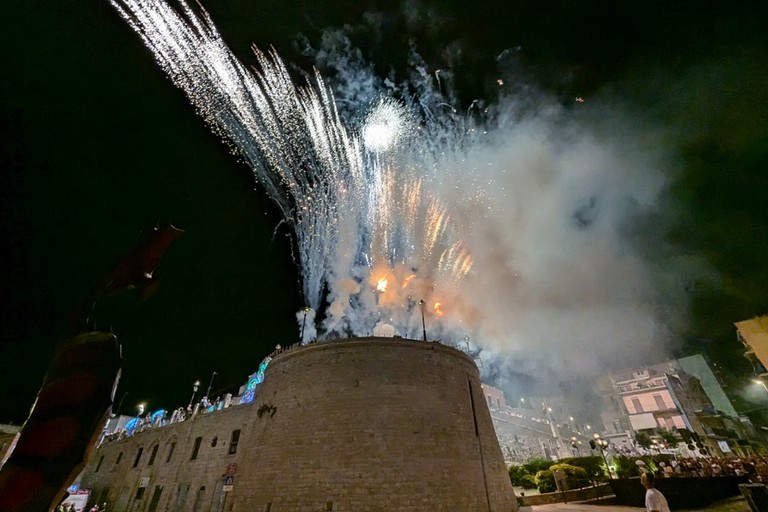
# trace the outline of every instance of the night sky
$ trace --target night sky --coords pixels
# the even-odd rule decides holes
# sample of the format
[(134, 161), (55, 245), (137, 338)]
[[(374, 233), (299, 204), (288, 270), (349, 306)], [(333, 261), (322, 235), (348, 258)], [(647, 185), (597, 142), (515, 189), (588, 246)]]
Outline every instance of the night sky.
[[(56, 344), (68, 332), (70, 318), (91, 287), (147, 229), (170, 222), (186, 232), (167, 252), (158, 270), (159, 290), (149, 301), (139, 304), (131, 294), (111, 299), (98, 323), (115, 331), (123, 345), (123, 377), (115, 399), (125, 396), (122, 412), (132, 411), (137, 402), (147, 402), (150, 409), (186, 404), (196, 378), (206, 387), (213, 371), (218, 372), (212, 394), (234, 392), (278, 342), (285, 346), (299, 339), (294, 313), (303, 306), (297, 268), (292, 262), (288, 233), (266, 195), (256, 188), (250, 171), (213, 135), (155, 64), (136, 36), (104, 0), (41, 2), (3, 2), (0, 12), (3, 21), (0, 93), (0, 230), (4, 276), (0, 283), (0, 422), (22, 422), (26, 416)], [(679, 354), (704, 351), (722, 366), (726, 377), (749, 370), (739, 354), (732, 323), (768, 311), (768, 42), (764, 13), (750, 2), (522, 2), (414, 2), (213, 0), (203, 2), (232, 50), (245, 62), (254, 63), (248, 45), (274, 46), (285, 60), (306, 71), (312, 63), (302, 52), (305, 41), (316, 42), (324, 29), (349, 25), (352, 40), (382, 75), (405, 73), (409, 43), (413, 41), (427, 63), (445, 67), (443, 48), (454, 43), (461, 49), (459, 61), (452, 63), (463, 103), (493, 95), (498, 54), (507, 48), (515, 51), (521, 76), (568, 105), (576, 96), (622, 102), (641, 122), (668, 128), (678, 166), (656, 214), (635, 228), (638, 240), (664, 240), (644, 252), (656, 266), (681, 254), (707, 263), (708, 277), (684, 283), (690, 300), (690, 321), (679, 331)]]

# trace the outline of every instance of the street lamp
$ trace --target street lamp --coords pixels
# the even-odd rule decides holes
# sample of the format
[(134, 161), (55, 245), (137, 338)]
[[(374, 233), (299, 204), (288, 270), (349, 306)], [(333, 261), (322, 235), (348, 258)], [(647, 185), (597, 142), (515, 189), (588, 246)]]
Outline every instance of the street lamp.
[(308, 313), (310, 309), (309, 307), (305, 306), (302, 311), (303, 311), (303, 317), (301, 333), (301, 338), (300, 342), (303, 344), (305, 342), (304, 338), (306, 319)]
[(572, 436), (571, 439), (571, 445), (573, 449), (574, 449), (577, 456), (581, 456), (580, 451), (580, 446), (583, 443), (574, 436)]
[(194, 401), (195, 396), (198, 390), (200, 385), (200, 381), (196, 380), (193, 384), (193, 391), (188, 407), (191, 408), (192, 404)]
[(215, 377), (218, 374), (215, 370), (212, 374), (207, 391), (205, 396), (209, 398), (210, 398), (210, 395), (212, 387), (213, 381)]
[(141, 424), (140, 426), (141, 417), (145, 410), (146, 404), (144, 403), (141, 403), (137, 404), (137, 409), (136, 424), (133, 431), (138, 432), (140, 429)]
[(592, 440), (590, 440), (590, 445), (593, 450), (599, 448), (607, 470), (609, 478), (613, 478), (613, 476), (605, 454), (605, 452), (610, 443), (607, 439), (602, 438), (599, 433), (595, 433)]
[(426, 342), (427, 340), (427, 336), (425, 324), (425, 314), (424, 312), (425, 302), (422, 298), (419, 302), (420, 307), (421, 311), (422, 322), (423, 332), (423, 341)]

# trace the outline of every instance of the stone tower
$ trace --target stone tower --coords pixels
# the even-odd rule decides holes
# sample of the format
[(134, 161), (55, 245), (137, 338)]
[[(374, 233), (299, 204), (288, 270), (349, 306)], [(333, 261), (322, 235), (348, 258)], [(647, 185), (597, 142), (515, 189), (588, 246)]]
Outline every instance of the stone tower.
[(128, 438), (102, 443), (83, 474), (82, 488), (90, 488), (98, 502), (106, 501), (111, 512), (133, 511), (228, 512), (360, 512), (517, 511), (517, 505), (480, 384), (479, 373), (473, 360), (461, 351), (436, 343), (390, 338), (359, 338), (340, 341), (317, 342), (283, 351), (272, 358), (253, 402), (199, 414), (182, 421), (138, 432)]
[(439, 344), (386, 338), (376, 338), (314, 344), (278, 355), (271, 362), (255, 402), (257, 417), (248, 436), (259, 440), (259, 448), (250, 452), (245, 464), (259, 469), (260, 479), (244, 491), (255, 508), (272, 512), (307, 510), (468, 511), (516, 511), (516, 502), (481, 387), (478, 370), (472, 359), (460, 351)]

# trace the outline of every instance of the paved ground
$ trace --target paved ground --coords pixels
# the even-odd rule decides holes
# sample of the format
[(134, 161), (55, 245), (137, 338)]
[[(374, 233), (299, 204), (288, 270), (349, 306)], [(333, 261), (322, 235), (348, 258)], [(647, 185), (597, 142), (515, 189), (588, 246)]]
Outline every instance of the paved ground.
[[(540, 505), (521, 509), (521, 512), (617, 512), (644, 512), (645, 508), (629, 507), (609, 504), (563, 503), (556, 504)], [(742, 497), (735, 497), (714, 504), (704, 509), (691, 509), (686, 512), (750, 512), (750, 507)]]

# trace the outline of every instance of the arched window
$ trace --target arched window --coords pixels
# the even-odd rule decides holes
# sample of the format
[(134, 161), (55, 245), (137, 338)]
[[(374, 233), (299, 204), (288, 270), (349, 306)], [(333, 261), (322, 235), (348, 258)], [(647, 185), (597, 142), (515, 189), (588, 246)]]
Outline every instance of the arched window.
[(155, 444), (152, 448), (150, 453), (150, 457), (148, 462), (148, 466), (149, 466), (153, 465), (158, 451), (159, 445)]

